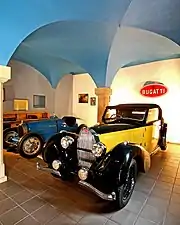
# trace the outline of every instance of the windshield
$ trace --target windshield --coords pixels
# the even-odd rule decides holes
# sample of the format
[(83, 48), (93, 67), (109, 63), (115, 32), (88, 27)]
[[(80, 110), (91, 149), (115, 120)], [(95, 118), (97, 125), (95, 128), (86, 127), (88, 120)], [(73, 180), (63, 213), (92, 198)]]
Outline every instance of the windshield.
[(147, 109), (141, 109), (129, 108), (125, 109), (109, 108), (106, 110), (105, 116), (104, 114), (104, 119), (107, 121), (111, 122), (116, 121), (122, 119), (128, 119), (138, 121), (143, 121), (145, 117), (145, 112), (146, 114)]

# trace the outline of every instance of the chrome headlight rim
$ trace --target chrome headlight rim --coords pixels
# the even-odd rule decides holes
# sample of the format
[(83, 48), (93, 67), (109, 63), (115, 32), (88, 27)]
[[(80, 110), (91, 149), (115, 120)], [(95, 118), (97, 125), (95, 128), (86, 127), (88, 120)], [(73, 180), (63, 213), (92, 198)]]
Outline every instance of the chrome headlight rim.
[(94, 144), (92, 149), (92, 153), (93, 153), (95, 157), (100, 157), (105, 153), (106, 147), (102, 142), (98, 142)]
[(67, 149), (74, 141), (75, 140), (71, 137), (67, 135), (63, 137), (62, 137), (60, 141), (60, 143), (63, 149)]

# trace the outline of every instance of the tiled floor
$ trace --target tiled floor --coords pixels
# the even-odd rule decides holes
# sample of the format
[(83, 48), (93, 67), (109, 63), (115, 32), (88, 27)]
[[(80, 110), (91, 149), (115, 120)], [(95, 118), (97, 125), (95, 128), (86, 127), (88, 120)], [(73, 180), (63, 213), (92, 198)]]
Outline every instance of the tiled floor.
[(0, 224), (7, 225), (15, 224), (20, 225), (37, 225), (41, 224), (56, 225), (70, 225), (74, 224), (85, 225), (134, 225), (180, 225), (180, 170), (179, 166), (180, 160), (180, 146), (173, 145), (169, 145), (168, 151), (163, 153), (161, 152), (152, 157), (152, 168), (146, 175), (142, 174), (139, 176), (134, 193), (127, 207), (123, 210), (114, 212), (109, 203), (105, 203), (101, 199), (73, 184), (63, 182), (44, 172), (36, 171), (36, 162), (38, 159), (29, 161), (21, 158), (17, 154), (5, 153), (5, 162), (9, 179), (6, 183), (0, 184)]

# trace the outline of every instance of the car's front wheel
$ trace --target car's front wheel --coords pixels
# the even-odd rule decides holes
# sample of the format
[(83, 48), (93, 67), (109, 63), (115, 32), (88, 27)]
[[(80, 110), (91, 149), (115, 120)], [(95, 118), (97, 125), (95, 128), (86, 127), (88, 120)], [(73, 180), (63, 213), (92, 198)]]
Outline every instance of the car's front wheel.
[(129, 167), (125, 182), (124, 184), (118, 187), (117, 186), (116, 195), (116, 205), (118, 209), (121, 209), (125, 207), (128, 203), (130, 199), (134, 189), (136, 181), (137, 175), (137, 165), (136, 160), (132, 159), (131, 163)]
[(25, 158), (29, 159), (37, 157), (41, 152), (42, 150), (43, 145), (43, 141), (41, 137), (39, 135), (31, 133), (27, 133), (29, 134), (24, 135), (20, 140), (18, 144), (17, 149), (20, 155)]

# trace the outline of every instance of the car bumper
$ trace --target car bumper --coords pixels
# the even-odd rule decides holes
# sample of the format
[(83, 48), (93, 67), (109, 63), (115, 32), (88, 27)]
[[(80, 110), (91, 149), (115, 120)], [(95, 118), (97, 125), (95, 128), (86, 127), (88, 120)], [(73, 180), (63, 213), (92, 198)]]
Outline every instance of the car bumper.
[[(89, 190), (94, 193), (102, 199), (108, 201), (114, 201), (116, 200), (116, 196), (115, 192), (109, 193), (110, 194), (104, 193), (95, 187), (91, 184), (85, 181), (80, 180), (80, 181), (77, 183), (81, 186)], [(60, 177), (61, 177), (61, 175), (59, 171), (46, 167), (43, 167), (38, 161), (36, 166), (37, 170), (40, 170), (48, 172), (56, 175)]]

